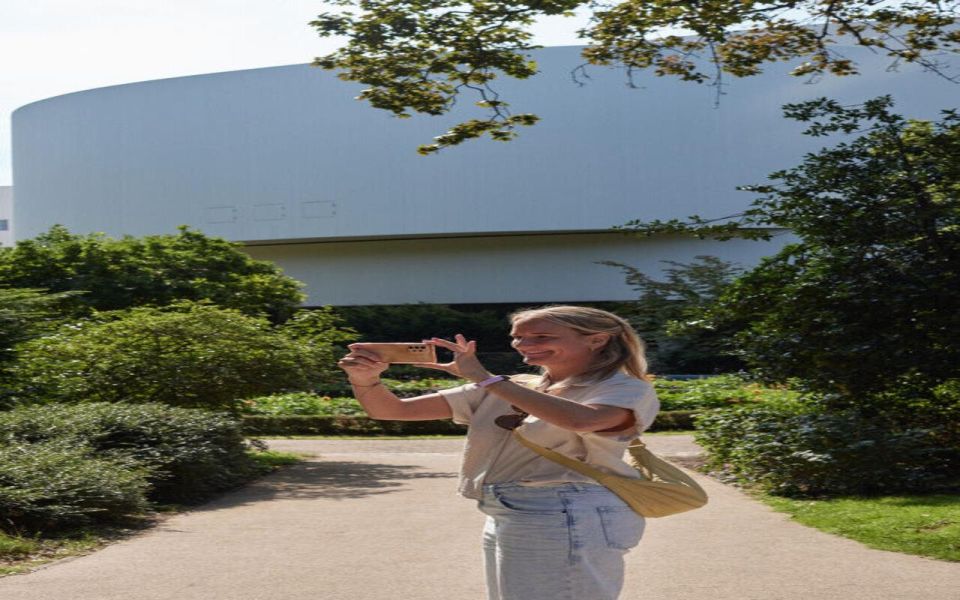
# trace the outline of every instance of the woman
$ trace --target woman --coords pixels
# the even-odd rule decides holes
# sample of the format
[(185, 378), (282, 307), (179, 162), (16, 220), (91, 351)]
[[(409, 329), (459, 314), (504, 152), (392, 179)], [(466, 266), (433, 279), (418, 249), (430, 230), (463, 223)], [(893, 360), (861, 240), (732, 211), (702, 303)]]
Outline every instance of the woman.
[(347, 373), (357, 399), (372, 418), (390, 420), (449, 419), (469, 425), (461, 471), (460, 494), (478, 500), (479, 509), (488, 516), (483, 535), (487, 589), (489, 600), (616, 600), (623, 585), (623, 555), (641, 540), (645, 521), (605, 487), (523, 447), (511, 436), (513, 427), (530, 441), (618, 474), (636, 478), (637, 472), (622, 460), (627, 444), (652, 423), (660, 404), (647, 377), (643, 343), (626, 321), (606, 311), (573, 306), (551, 306), (511, 314), (511, 342), (526, 364), (540, 366), (540, 375), (505, 377), (488, 372), (476, 357), (476, 343), (458, 334), (453, 341), (436, 338), (424, 340), (453, 352), (453, 362), (419, 365), (448, 372), (473, 383), (406, 400), (397, 399), (378, 379), (388, 365), (359, 343), (338, 363)]

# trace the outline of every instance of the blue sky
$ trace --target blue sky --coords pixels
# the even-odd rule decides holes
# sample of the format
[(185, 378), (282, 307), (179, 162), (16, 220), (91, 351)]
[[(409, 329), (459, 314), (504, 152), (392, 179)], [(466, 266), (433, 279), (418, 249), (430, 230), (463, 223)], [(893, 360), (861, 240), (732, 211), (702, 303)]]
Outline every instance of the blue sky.
[[(313, 57), (333, 50), (338, 42), (319, 38), (307, 23), (325, 8), (320, 0), (83, 0), (0, 0), (0, 185), (11, 185), (10, 142), (10, 114), (18, 107), (44, 98), (91, 88), (168, 77), (309, 62)], [(579, 43), (574, 32), (585, 24), (585, 18), (557, 18), (542, 21), (535, 29), (537, 43), (544, 45), (567, 45)]]

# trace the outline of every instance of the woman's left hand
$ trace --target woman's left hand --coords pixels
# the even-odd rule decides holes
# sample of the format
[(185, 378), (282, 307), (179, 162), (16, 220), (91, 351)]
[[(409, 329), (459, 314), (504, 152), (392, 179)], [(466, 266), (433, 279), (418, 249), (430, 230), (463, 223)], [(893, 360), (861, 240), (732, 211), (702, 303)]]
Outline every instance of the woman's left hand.
[(416, 366), (444, 371), (458, 377), (470, 380), (475, 382), (482, 381), (492, 376), (490, 372), (485, 369), (476, 356), (476, 342), (467, 340), (462, 334), (456, 334), (454, 342), (438, 338), (432, 338), (423, 342), (452, 351), (454, 355), (453, 360), (447, 363), (415, 363)]

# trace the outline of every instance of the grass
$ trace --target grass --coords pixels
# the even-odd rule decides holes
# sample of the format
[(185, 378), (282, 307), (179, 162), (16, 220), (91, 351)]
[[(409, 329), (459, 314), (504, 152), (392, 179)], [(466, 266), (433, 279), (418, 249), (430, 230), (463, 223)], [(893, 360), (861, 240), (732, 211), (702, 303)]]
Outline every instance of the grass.
[(124, 526), (107, 526), (77, 530), (57, 535), (44, 535), (40, 534), (32, 536), (16, 535), (0, 532), (0, 577), (29, 572), (56, 560), (88, 554), (113, 542), (124, 539), (137, 532), (156, 523), (159, 519), (153, 515), (148, 515), (128, 521)]
[[(88, 554), (111, 543), (125, 539), (143, 530), (154, 526), (162, 520), (188, 507), (165, 505), (155, 507), (154, 512), (143, 515), (133, 516), (125, 523), (118, 525), (91, 527), (58, 534), (17, 535), (0, 531), (0, 577), (29, 572), (56, 560)], [(261, 474), (268, 474), (281, 466), (293, 464), (301, 460), (299, 455), (285, 452), (266, 451), (248, 453), (258, 465)]]
[(901, 495), (873, 497), (846, 497), (818, 500), (797, 500), (761, 494), (753, 494), (759, 499), (778, 511), (789, 514), (798, 522), (825, 532), (855, 540), (873, 548), (951, 561), (960, 561), (960, 494)]
[(301, 456), (298, 454), (273, 451), (263, 451), (259, 452), (253, 452), (249, 453), (252, 459), (267, 473), (272, 471), (279, 467), (294, 464), (301, 461)]

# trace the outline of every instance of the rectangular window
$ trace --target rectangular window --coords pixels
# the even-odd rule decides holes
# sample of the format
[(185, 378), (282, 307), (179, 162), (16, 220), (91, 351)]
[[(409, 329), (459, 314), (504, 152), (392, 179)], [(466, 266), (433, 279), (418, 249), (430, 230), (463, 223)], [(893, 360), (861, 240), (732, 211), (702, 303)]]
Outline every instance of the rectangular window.
[(8, 231), (9, 229), (9, 220), (7, 219), (0, 219), (0, 231)]

